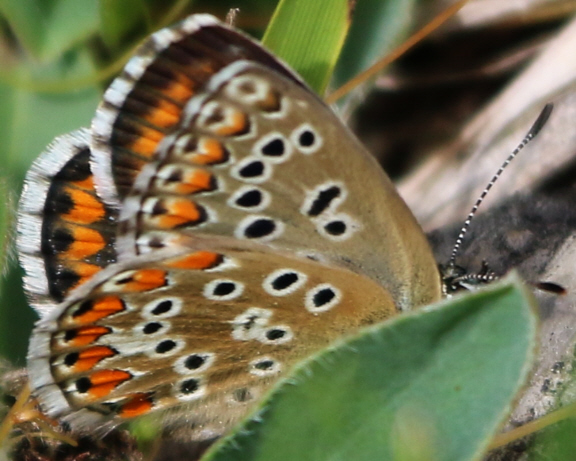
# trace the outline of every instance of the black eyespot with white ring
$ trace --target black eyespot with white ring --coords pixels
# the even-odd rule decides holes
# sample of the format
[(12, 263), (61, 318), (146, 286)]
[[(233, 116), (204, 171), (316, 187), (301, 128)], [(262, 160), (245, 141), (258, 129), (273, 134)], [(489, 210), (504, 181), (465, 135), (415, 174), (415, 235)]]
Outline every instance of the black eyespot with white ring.
[(153, 349), (149, 353), (149, 355), (160, 358), (161, 357), (167, 357), (175, 354), (182, 350), (185, 345), (185, 342), (181, 340), (168, 338), (160, 341), (153, 345)]
[(203, 292), (204, 297), (210, 300), (219, 301), (227, 301), (240, 297), (244, 290), (244, 285), (241, 283), (236, 281), (224, 279), (218, 279), (210, 282), (205, 285)]
[(228, 205), (234, 208), (249, 211), (261, 211), (267, 208), (271, 202), (270, 193), (255, 186), (243, 186), (233, 193), (228, 200)]
[(342, 182), (338, 181), (328, 181), (321, 184), (306, 192), (306, 195), (300, 210), (302, 214), (311, 218), (316, 218), (328, 213), (334, 213), (340, 204), (342, 204), (347, 197), (348, 193), (346, 188)]
[(175, 394), (178, 399), (182, 401), (189, 401), (196, 400), (204, 396), (206, 392), (206, 387), (202, 384), (202, 380), (198, 378), (189, 378), (178, 382), (175, 386)]
[(254, 146), (252, 151), (255, 156), (264, 158), (273, 163), (281, 163), (289, 159), (292, 153), (293, 148), (291, 143), (279, 132), (272, 132), (260, 138)]
[(281, 363), (268, 356), (264, 356), (250, 362), (249, 367), (249, 372), (254, 375), (263, 377), (266, 376), (271, 376), (277, 374), (281, 371)]
[(321, 217), (315, 221), (316, 227), (319, 234), (333, 241), (343, 241), (348, 239), (361, 228), (360, 224), (350, 216), (344, 213), (337, 213), (335, 214), (330, 214)]
[(197, 352), (178, 358), (174, 364), (174, 370), (178, 373), (184, 375), (198, 373), (202, 373), (212, 366), (215, 360), (215, 354), (207, 352)]
[(271, 164), (253, 156), (250, 156), (243, 159), (232, 168), (230, 173), (232, 177), (243, 182), (257, 184), (265, 182), (272, 176), (272, 168)]
[(318, 285), (307, 292), (305, 298), (305, 308), (312, 313), (319, 313), (328, 311), (338, 304), (339, 304), (342, 299), (341, 291), (332, 285), (327, 283), (323, 283)]
[(132, 329), (136, 335), (144, 335), (150, 337), (166, 333), (171, 328), (170, 322), (166, 321), (156, 320), (151, 320), (137, 325)]
[(281, 221), (275, 220), (266, 216), (256, 215), (250, 215), (243, 219), (238, 225), (235, 231), (235, 235), (237, 238), (263, 241), (263, 242), (270, 241), (278, 237), (283, 233), (285, 226)]
[(301, 152), (305, 154), (313, 154), (321, 148), (323, 144), (323, 138), (311, 124), (306, 123), (301, 125), (292, 132), (290, 139), (293, 145)]
[(264, 290), (269, 294), (273, 296), (285, 296), (293, 293), (302, 287), (307, 282), (307, 275), (301, 272), (291, 269), (279, 269), (267, 276), (263, 283)]
[(158, 298), (144, 306), (141, 311), (142, 317), (152, 320), (163, 319), (175, 316), (182, 310), (182, 302), (181, 298), (175, 297), (166, 297), (164, 298)]
[(293, 334), (291, 330), (288, 326), (281, 325), (271, 327), (263, 331), (259, 339), (262, 343), (269, 344), (275, 344), (277, 345), (287, 343), (293, 339)]

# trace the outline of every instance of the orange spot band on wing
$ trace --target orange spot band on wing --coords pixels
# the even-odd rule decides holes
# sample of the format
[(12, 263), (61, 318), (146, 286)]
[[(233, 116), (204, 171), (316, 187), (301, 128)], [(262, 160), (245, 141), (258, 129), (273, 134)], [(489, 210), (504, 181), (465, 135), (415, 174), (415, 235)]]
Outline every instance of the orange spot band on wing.
[(260, 99), (257, 104), (261, 109), (267, 112), (274, 112), (279, 110), (281, 106), (280, 101), (280, 96), (276, 91), (270, 90), (267, 94), (265, 98)]
[(224, 120), (229, 124), (223, 124), (218, 127), (215, 131), (216, 134), (223, 136), (229, 136), (243, 134), (247, 131), (248, 126), (248, 122), (246, 114), (240, 111), (235, 110), (229, 113), (227, 118)]
[(180, 117), (181, 109), (175, 104), (163, 99), (159, 99), (154, 107), (149, 112), (142, 116), (142, 117), (150, 123), (163, 128), (168, 128), (173, 126), (180, 121)]
[(158, 269), (143, 269), (135, 272), (121, 285), (119, 285), (123, 291), (134, 292), (142, 292), (151, 290), (162, 287), (167, 285), (167, 275), (166, 271)]
[(91, 374), (89, 378), (91, 383), (91, 386), (88, 391), (90, 396), (95, 399), (102, 398), (106, 396), (116, 387), (133, 376), (129, 373), (121, 370), (102, 370)]
[(177, 185), (177, 193), (184, 195), (186, 195), (203, 191), (208, 191), (213, 190), (213, 178), (211, 173), (207, 172), (206, 170), (196, 170), (188, 171), (183, 179), (184, 180)]
[(196, 224), (203, 218), (202, 210), (193, 201), (186, 199), (171, 199), (162, 201), (162, 208), (166, 211), (150, 218), (162, 229), (172, 229), (180, 226)]
[(155, 152), (158, 145), (160, 141), (164, 136), (164, 134), (154, 129), (143, 126), (139, 127), (139, 137), (130, 144), (129, 148), (136, 153), (146, 157), (151, 157)]
[(84, 190), (94, 191), (95, 187), (94, 184), (93, 177), (92, 175), (83, 180), (70, 182), (72, 183), (71, 184), (79, 188), (86, 189)]
[(115, 351), (109, 347), (103, 346), (94, 346), (79, 353), (78, 359), (73, 366), (74, 372), (82, 372), (87, 371), (91, 369), (99, 362), (105, 358), (111, 357), (116, 355), (116, 351)]
[(182, 257), (171, 259), (166, 262), (165, 265), (172, 268), (196, 270), (202, 270), (212, 268), (220, 264), (223, 260), (223, 256), (217, 253), (206, 251), (198, 251)]
[(71, 230), (72, 234), (73, 242), (67, 250), (60, 255), (61, 258), (72, 259), (82, 259), (95, 254), (104, 249), (106, 244), (101, 234), (97, 231), (89, 228), (81, 227), (77, 227)]
[(131, 418), (142, 415), (148, 413), (152, 409), (153, 405), (152, 399), (149, 394), (143, 393), (135, 394), (130, 399), (120, 407), (118, 415), (123, 418)]
[(71, 210), (62, 216), (65, 219), (80, 224), (90, 224), (102, 220), (106, 214), (104, 206), (95, 196), (88, 192), (70, 187), (66, 187), (65, 190), (72, 202), (73, 206)]
[(88, 326), (84, 327), (81, 327), (70, 332), (72, 339), (68, 340), (66, 343), (73, 347), (78, 347), (87, 345), (92, 343), (97, 340), (102, 336), (111, 332), (109, 328), (101, 326)]
[(64, 266), (69, 270), (75, 273), (80, 279), (75, 284), (70, 287), (69, 291), (81, 285), (91, 279), (94, 274), (102, 270), (102, 267), (92, 264), (81, 261), (74, 262), (72, 261), (67, 261), (66, 258), (61, 258), (61, 261), (65, 263)]
[(89, 324), (93, 323), (110, 315), (123, 311), (126, 308), (123, 302), (118, 296), (106, 296), (95, 300), (88, 300), (81, 303), (72, 315), (74, 323), (78, 325)]
[(221, 162), (226, 160), (226, 152), (224, 146), (217, 140), (213, 138), (201, 138), (198, 143), (198, 151), (192, 154), (189, 158), (191, 162), (204, 165), (208, 165)]
[(185, 103), (193, 96), (194, 92), (194, 83), (187, 77), (183, 74), (180, 73), (176, 75), (175, 80), (168, 86), (159, 90), (163, 95), (181, 103)]

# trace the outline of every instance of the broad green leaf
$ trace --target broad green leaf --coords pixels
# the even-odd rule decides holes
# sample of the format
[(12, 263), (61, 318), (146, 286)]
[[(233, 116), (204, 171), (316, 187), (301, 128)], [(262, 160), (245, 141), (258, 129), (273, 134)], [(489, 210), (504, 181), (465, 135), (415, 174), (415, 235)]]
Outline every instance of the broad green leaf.
[(412, 33), (411, 27), (413, 22), (415, 6), (418, 0), (359, 0), (356, 5), (352, 24), (334, 73), (333, 86), (337, 88), (371, 65), (391, 51)]
[(258, 414), (239, 428), (236, 434), (218, 443), (205, 459), (212, 461), (281, 460), (317, 461), (328, 460), (399, 460), (462, 461), (479, 459), (491, 438), (509, 411), (511, 402), (527, 375), (533, 354), (536, 324), (528, 296), (520, 283), (504, 284), (409, 314), (400, 316), (385, 324), (369, 328), (364, 333), (320, 354), (303, 365), (271, 395)]
[(318, 94), (322, 95), (328, 83), (344, 42), (350, 23), (351, 6), (349, 0), (281, 0), (272, 18), (262, 41), (265, 46), (295, 69)]

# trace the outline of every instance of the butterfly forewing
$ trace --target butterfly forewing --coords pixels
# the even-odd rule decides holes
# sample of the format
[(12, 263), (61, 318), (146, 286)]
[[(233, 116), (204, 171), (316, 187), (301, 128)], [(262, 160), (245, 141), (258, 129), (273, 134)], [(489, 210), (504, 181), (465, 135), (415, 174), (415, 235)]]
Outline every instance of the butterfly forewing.
[(27, 174), (23, 193), (21, 198), (18, 225), (18, 240), (19, 256), (22, 266), (26, 268), (25, 287), (31, 303), (40, 314), (52, 309), (74, 288), (85, 282), (96, 273), (116, 259), (115, 240), (116, 209), (105, 204), (96, 193), (90, 167), (89, 130), (82, 129), (57, 138), (37, 159)]
[[(424, 237), (416, 222), (378, 165), (330, 110), (308, 90), (271, 70), (249, 62), (239, 61), (223, 69), (208, 82), (206, 92), (192, 99), (184, 110), (182, 127), (160, 143), (157, 161), (147, 165), (136, 180), (135, 187), (123, 206), (121, 220), (129, 220), (121, 249), (135, 255), (165, 245), (162, 232), (174, 230), (228, 236), (273, 244), (278, 247), (341, 265), (373, 278), (391, 291), (401, 310), (432, 301), (437, 294), (432, 290), (439, 286), (438, 275)], [(397, 258), (383, 258), (391, 253), (398, 254)]]

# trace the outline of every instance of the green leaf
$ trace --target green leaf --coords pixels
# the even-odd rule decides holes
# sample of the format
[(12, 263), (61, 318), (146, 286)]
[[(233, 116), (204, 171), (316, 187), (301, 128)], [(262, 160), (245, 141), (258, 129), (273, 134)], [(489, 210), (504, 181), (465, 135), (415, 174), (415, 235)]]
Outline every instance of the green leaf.
[(119, 48), (123, 49), (126, 45), (131, 43), (135, 34), (146, 31), (151, 32), (152, 25), (148, 10), (142, 0), (100, 0), (101, 34), (104, 41), (108, 47), (114, 50)]
[(385, 56), (409, 36), (414, 16), (414, 9), (418, 0), (361, 0), (357, 3), (354, 13), (353, 21), (334, 74), (333, 86), (337, 88), (373, 64), (379, 59)]
[(349, 27), (350, 7), (348, 0), (282, 0), (275, 11), (262, 41), (265, 46), (299, 73), (303, 78), (318, 94), (322, 95), (330, 79)]
[(516, 281), (395, 318), (389, 322), (369, 328), (362, 334), (318, 355), (303, 365), (273, 393), (257, 415), (247, 422), (233, 435), (221, 441), (207, 455), (207, 460), (289, 460), (310, 461), (333, 460), (427, 460), (458, 461), (479, 459), (493, 435), (509, 411), (511, 401), (525, 379), (532, 360), (536, 329), (535, 317), (530, 307), (529, 297), (520, 283)]
[(29, 54), (43, 61), (48, 61), (57, 58), (96, 31), (98, 24), (97, 6), (95, 0), (0, 0), (0, 13), (9, 23), (16, 37)]

